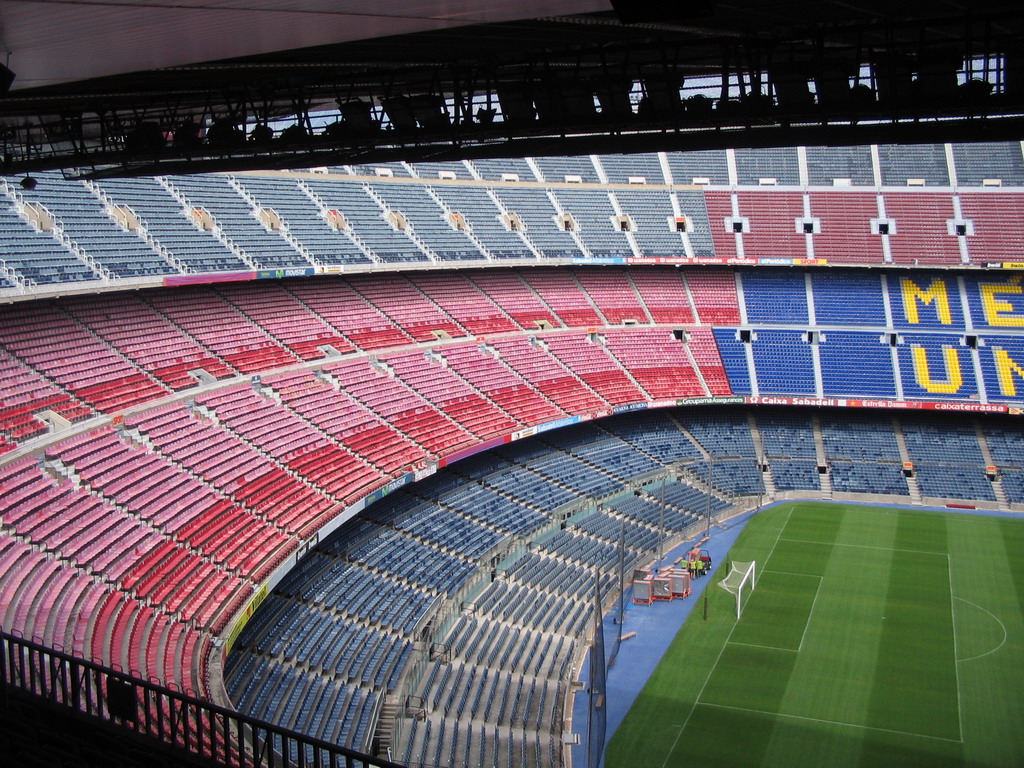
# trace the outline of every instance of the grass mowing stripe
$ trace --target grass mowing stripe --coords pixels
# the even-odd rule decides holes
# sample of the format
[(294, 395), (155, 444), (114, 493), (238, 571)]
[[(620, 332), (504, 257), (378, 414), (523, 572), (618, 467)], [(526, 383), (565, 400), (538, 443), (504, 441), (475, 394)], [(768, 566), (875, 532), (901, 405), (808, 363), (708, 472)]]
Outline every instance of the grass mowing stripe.
[[(779, 713), (797, 718), (811, 718), (840, 725), (821, 726), (830, 735), (831, 750), (819, 756), (819, 764), (832, 764), (841, 759), (851, 760), (860, 753), (860, 741), (867, 736), (862, 728), (846, 728), (843, 738), (830, 730), (844, 725), (863, 726), (870, 699), (870, 682), (874, 675), (878, 641), (877, 620), (880, 613), (880, 597), (887, 582), (891, 552), (873, 548), (829, 546), (830, 556), (823, 566), (813, 623), (808, 624), (803, 646)], [(822, 731), (809, 724), (812, 720), (780, 719), (765, 765), (792, 765), (788, 756), (800, 749), (809, 729), (818, 734)], [(835, 543), (863, 540), (864, 516), (857, 510), (844, 510), (841, 524), (835, 535)], [(895, 519), (890, 517), (869, 518), (873, 526), (869, 536), (874, 546), (894, 537)], [(793, 547), (816, 549), (820, 545), (792, 543)]]
[[(706, 690), (728, 649), (729, 642), (739, 623), (734, 621), (714, 663), (698, 693), (677, 737), (677, 741), (685, 730), (692, 717), (698, 703), (704, 695)], [(790, 508), (777, 534), (767, 555), (764, 559), (766, 563), (770, 561), (773, 553), (792, 516), (792, 508)], [(666, 756), (661, 768), (665, 768), (674, 750), (674, 745), (672, 749)], [(719, 573), (725, 575), (724, 569)]]
[[(959, 665), (964, 731), (964, 763), (971, 765), (1024, 767), (1024, 741), (1021, 737), (1021, 724), (1024, 720), (1024, 620), (1020, 589), (1021, 573), (1024, 568), (1024, 521), (1006, 518), (989, 519), (997, 524), (998, 531), (987, 525), (983, 535), (972, 525), (973, 517), (955, 515), (949, 525), (949, 543), (953, 576), (952, 584), (958, 631), (958, 652), (964, 659)], [(1003, 626), (1008, 637), (1002, 644)], [(971, 604), (981, 606), (984, 611), (973, 608)]]
[[(930, 552), (908, 552), (902, 548), (893, 552), (884, 604), (884, 610), (870, 705), (866, 724), (959, 741), (962, 737), (951, 594), (949, 555)], [(900, 516), (894, 543), (904, 545), (918, 537), (930, 542), (947, 538), (944, 516)]]
[[(821, 577), (808, 574), (793, 574), (766, 570), (761, 572), (756, 587), (751, 594), (731, 640), (733, 644), (758, 645), (779, 650), (799, 651), (801, 642), (805, 634), (813, 602), (819, 591)], [(808, 580), (813, 580), (813, 593), (808, 592)]]
[(1012, 578), (1017, 600), (1018, 613), (1024, 614), (1024, 565), (1024, 526), (1004, 524), (1012, 521), (1000, 521), (1004, 523), (1002, 527), (1002, 540), (1009, 562), (1016, 565), (1011, 571)]
[(778, 718), (798, 720), (846, 728), (877, 731), (911, 737), (917, 739), (927, 739), (959, 744), (959, 740), (904, 731), (867, 725), (840, 722), (807, 716), (773, 712), (766, 712), (754, 709), (704, 702), (700, 702), (698, 706), (703, 706), (729, 709)]

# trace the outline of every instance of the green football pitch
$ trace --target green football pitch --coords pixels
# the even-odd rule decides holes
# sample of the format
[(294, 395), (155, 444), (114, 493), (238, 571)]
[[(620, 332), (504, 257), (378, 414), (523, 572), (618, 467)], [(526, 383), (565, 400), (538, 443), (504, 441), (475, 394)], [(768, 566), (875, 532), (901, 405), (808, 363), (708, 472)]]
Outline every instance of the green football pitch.
[[(606, 754), (606, 768), (777, 766), (871, 767), (1024, 767), (1024, 520), (841, 504), (787, 503), (762, 512), (749, 522), (729, 554), (730, 561), (757, 561), (758, 579), (737, 622), (735, 597), (714, 583), (707, 586), (707, 619), (698, 604), (612, 739)], [(720, 566), (715, 583), (729, 570)]]

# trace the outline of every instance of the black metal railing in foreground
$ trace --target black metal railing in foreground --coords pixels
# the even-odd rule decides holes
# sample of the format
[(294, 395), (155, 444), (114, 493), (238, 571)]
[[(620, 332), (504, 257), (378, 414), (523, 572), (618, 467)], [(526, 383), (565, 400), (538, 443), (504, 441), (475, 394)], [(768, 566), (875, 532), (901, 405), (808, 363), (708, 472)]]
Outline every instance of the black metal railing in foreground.
[(76, 716), (90, 719), (115, 733), (130, 732), (168, 751), (233, 768), (356, 768), (402, 768), (399, 764), (315, 739), (131, 676), (0, 631), (0, 695), (5, 699), (18, 691), (36, 697), (52, 707), (65, 708)]

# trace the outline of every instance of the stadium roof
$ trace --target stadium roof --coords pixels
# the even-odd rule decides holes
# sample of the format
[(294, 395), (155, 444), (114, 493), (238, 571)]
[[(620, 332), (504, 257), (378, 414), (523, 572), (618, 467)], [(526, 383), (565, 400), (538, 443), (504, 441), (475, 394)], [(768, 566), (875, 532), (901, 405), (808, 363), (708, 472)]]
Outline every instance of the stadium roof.
[[(1024, 6), (1019, 2), (782, 2), (761, 0), (679, 2), (567, 0), (555, 4), (530, 0), (369, 3), (365, 0), (177, 0), (163, 3), (120, 0), (8, 0), (0, 6), (0, 33), (13, 81), (0, 102), (4, 173), (76, 167), (85, 175), (131, 174), (264, 167), (305, 167), (357, 161), (693, 148), (711, 146), (1019, 138), (1024, 110)], [(299, 128), (267, 144), (239, 140), (261, 122)], [(170, 138), (194, 117), (203, 133), (219, 122), (223, 130), (199, 141)]]

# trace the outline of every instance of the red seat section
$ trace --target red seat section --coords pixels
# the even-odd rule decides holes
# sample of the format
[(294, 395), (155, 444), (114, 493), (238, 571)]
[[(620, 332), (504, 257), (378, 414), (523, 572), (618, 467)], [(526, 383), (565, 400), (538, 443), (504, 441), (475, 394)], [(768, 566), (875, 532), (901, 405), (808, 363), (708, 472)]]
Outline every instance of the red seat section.
[(725, 269), (695, 269), (686, 271), (685, 278), (701, 323), (713, 325), (736, 325), (740, 323), (740, 313), (734, 271)]
[(633, 323), (646, 324), (651, 322), (651, 317), (645, 308), (627, 270), (615, 268), (592, 269), (574, 268), (573, 272), (580, 284), (610, 324), (621, 324), (628, 321)]
[(726, 220), (734, 217), (731, 192), (722, 190), (706, 190), (704, 196), (711, 232), (715, 256), (723, 258), (734, 258), (738, 256), (736, 241), (736, 235), (731, 224), (727, 225)]
[(404, 383), (421, 395), (447, 416), (477, 437), (483, 439), (512, 433), (523, 426), (512, 418), (456, 373), (450, 370), (442, 356), (436, 354), (425, 358), (423, 352), (410, 351), (386, 355), (381, 358)]
[(0, 309), (0, 341), (8, 351), (96, 409), (105, 412), (121, 410), (160, 397), (169, 391), (108, 346), (85, 327), (60, 310), (44, 305), (30, 305)]
[(184, 295), (176, 295), (173, 291), (154, 294), (149, 299), (155, 307), (176, 324), (242, 373), (253, 373), (297, 363), (299, 359), (276, 340), (211, 290), (197, 290)]
[(237, 371), (172, 323), (158, 311), (134, 297), (99, 302), (93, 297), (80, 297), (71, 300), (65, 306), (68, 312), (128, 358), (171, 388), (177, 390), (195, 386), (198, 380), (188, 372), (201, 369), (214, 378), (222, 379), (237, 375)]
[[(749, 190), (742, 190), (737, 193), (739, 215), (749, 219), (749, 231), (744, 232), (742, 236), (745, 258), (807, 258), (805, 234), (796, 222), (804, 216), (803, 197), (802, 192)], [(713, 230), (718, 223), (712, 218)]]
[(653, 400), (662, 400), (707, 395), (683, 344), (667, 329), (639, 329), (635, 330), (610, 330), (606, 332), (608, 348), (631, 373)]
[(475, 344), (444, 345), (438, 352), (458, 374), (483, 392), (497, 405), (512, 417), (529, 426), (545, 423), (564, 417), (566, 413), (500, 358), (495, 348), (491, 347), (486, 350)]
[(688, 346), (692, 356), (709, 390), (712, 395), (731, 395), (732, 391), (724, 365), (712, 329), (703, 327), (697, 327), (688, 330), (689, 339)]
[(570, 272), (559, 270), (538, 270), (522, 273), (525, 280), (557, 315), (567, 327), (586, 327), (603, 325), (605, 322), (585, 292)]
[(373, 306), (347, 283), (340, 279), (334, 280), (330, 278), (313, 282), (298, 282), (288, 288), (291, 292), (361, 349), (370, 350), (413, 343), (412, 338), (390, 319)]
[(518, 272), (507, 270), (490, 270), (469, 277), (478, 288), (489, 296), (521, 327), (528, 330), (534, 330), (542, 326), (557, 327), (562, 325), (550, 308), (544, 303), (536, 292), (523, 281)]
[(0, 435), (10, 438), (10, 448), (17, 442), (28, 440), (46, 433), (48, 425), (36, 415), (49, 410), (72, 422), (86, 419), (95, 414), (92, 409), (67, 393), (63, 392), (32, 369), (0, 350), (0, 391), (3, 395), (0, 405)]
[(435, 456), (446, 456), (471, 445), (476, 441), (473, 436), (399, 379), (387, 365), (373, 365), (365, 358), (326, 366), (325, 371), (338, 378), (347, 394), (375, 412), (393, 426)]
[(502, 361), (569, 414), (586, 414), (602, 412), (608, 409), (609, 403), (597, 395), (575, 375), (546, 350), (542, 341), (535, 342), (522, 338), (507, 338), (495, 342), (494, 346), (501, 356)]
[(1024, 229), (1020, 224), (1024, 219), (1024, 194), (1017, 192), (994, 191), (990, 192), (961, 192), (959, 196), (963, 217), (972, 223), (973, 234), (967, 236), (969, 254), (972, 262), (980, 264), (991, 261), (1019, 261), (1024, 249)]
[(680, 271), (676, 269), (667, 269), (659, 267), (631, 269), (628, 274), (645, 304), (654, 323), (663, 324), (689, 324), (694, 322), (693, 307)]
[(819, 220), (820, 228), (813, 236), (814, 257), (838, 263), (857, 263), (880, 264), (884, 261), (882, 238), (879, 234), (872, 232), (871, 221), (879, 217), (877, 196), (873, 191), (852, 190), (818, 191), (809, 193), (811, 216)]
[(887, 219), (893, 222), (889, 238), (892, 258), (895, 263), (910, 264), (959, 264), (961, 260), (958, 238), (950, 233), (948, 224), (954, 217), (951, 193), (945, 192), (898, 192), (888, 191), (883, 194)]
[(312, 425), (290, 410), (283, 408), (275, 401), (256, 393), (250, 386), (231, 388), (197, 398), (198, 402), (218, 416), (222, 425), (267, 455), (273, 457), (336, 501), (350, 503), (378, 485), (381, 478), (380, 472), (333, 441)]
[(419, 275), (410, 275), (409, 280), (427, 296), (471, 334), (479, 336), (494, 333), (515, 332), (520, 328), (503, 309), (491, 298), (473, 284), (469, 278), (458, 272), (452, 271), (443, 273), (430, 273)]
[(628, 403), (641, 402), (649, 398), (637, 386), (634, 380), (608, 351), (603, 342), (603, 338), (593, 334), (560, 334), (545, 335), (544, 340), (550, 352), (561, 362), (613, 406)]
[(397, 430), (384, 419), (345, 392), (341, 371), (316, 376), (309, 370), (268, 378), (266, 383), (280, 395), (283, 403), (328, 435), (334, 436), (344, 447), (378, 469), (385, 477), (393, 477), (400, 470), (419, 464), (426, 455), (425, 449)]
[(273, 283), (267, 285), (254, 286), (242, 284), (218, 286), (216, 291), (268, 334), (286, 346), (295, 354), (303, 360), (323, 359), (328, 353), (322, 348), (329, 347), (341, 355), (353, 351), (355, 347), (333, 328), (279, 284)]
[(350, 281), (351, 286), (376, 308), (417, 341), (431, 341), (441, 338), (455, 338), (467, 335), (466, 330), (461, 327), (429, 298), (403, 276), (379, 275), (354, 277)]
[(205, 481), (286, 533), (301, 535), (325, 521), (328, 513), (336, 505), (333, 500), (292, 476), (271, 456), (265, 455), (216, 423), (179, 405), (161, 408), (128, 421), (151, 440), (154, 449), (200, 477)]

